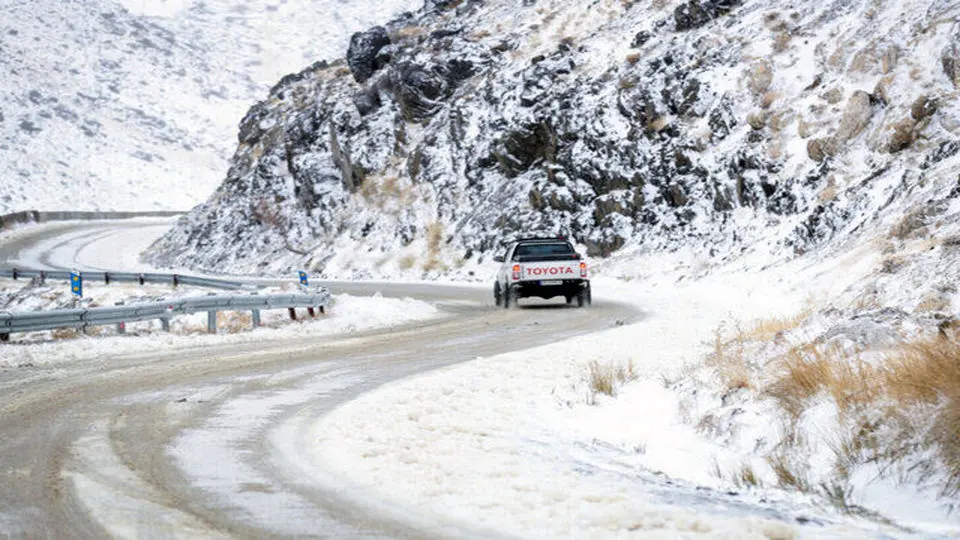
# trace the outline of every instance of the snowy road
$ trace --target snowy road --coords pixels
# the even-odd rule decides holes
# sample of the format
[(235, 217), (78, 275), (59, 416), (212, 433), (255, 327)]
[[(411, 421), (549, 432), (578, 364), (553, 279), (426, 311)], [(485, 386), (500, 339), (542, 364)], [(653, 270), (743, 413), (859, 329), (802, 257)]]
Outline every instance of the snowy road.
[[(58, 364), (54, 367), (23, 366), (0, 373), (0, 530), (13, 536), (66, 537), (141, 536), (268, 537), (280, 535), (409, 537), (490, 534), (482, 531), (375, 515), (354, 503), (364, 495), (351, 491), (316, 462), (310, 428), (334, 409), (383, 384), (440, 367), (540, 345), (640, 318), (638, 311), (623, 304), (606, 303), (585, 311), (553, 304), (508, 311), (492, 308), (486, 289), (449, 286), (353, 284), (348, 292), (414, 296), (436, 301), (445, 317), (344, 337), (301, 337), (295, 341), (205, 346), (175, 350), (146, 350), (134, 355)], [(147, 221), (118, 224), (68, 224), (14, 235), (11, 243), (0, 246), (0, 264), (43, 264), (53, 266), (96, 267), (97, 253), (122, 241), (114, 235), (144, 239), (160, 223)]]

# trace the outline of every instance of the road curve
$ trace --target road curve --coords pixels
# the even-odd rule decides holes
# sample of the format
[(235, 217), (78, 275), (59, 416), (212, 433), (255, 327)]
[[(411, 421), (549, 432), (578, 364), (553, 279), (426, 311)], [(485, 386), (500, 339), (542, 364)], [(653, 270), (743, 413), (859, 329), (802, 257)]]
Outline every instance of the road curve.
[[(263, 538), (296, 536), (410, 538), (489, 535), (487, 531), (454, 530), (368, 514), (349, 503), (358, 496), (319, 478), (304, 478), (295, 463), (300, 447), (311, 444), (301, 423), (314, 421), (366, 391), (410, 375), (472, 359), (527, 348), (638, 319), (641, 315), (629, 306), (611, 303), (578, 309), (547, 302), (509, 311), (493, 307), (485, 288), (391, 284), (330, 284), (335, 291), (415, 297), (435, 302), (444, 315), (438, 319), (338, 338), (329, 336), (263, 344), (252, 351), (249, 344), (152, 351), (44, 368), (30, 366), (0, 371), (0, 497), (0, 530), (11, 536), (70, 537), (190, 536)], [(37, 245), (59, 245), (58, 238), (103, 240), (112, 224), (92, 223), (53, 228), (49, 234), (19, 235), (15, 246), (0, 245), (0, 265)], [(61, 249), (56, 262), (63, 264)]]

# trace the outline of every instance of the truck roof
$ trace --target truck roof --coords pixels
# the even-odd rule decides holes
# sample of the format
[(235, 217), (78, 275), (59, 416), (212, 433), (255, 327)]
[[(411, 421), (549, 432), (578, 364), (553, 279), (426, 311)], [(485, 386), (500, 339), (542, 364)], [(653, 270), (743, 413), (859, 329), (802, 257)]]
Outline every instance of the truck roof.
[(570, 243), (567, 239), (563, 237), (530, 237), (528, 238), (522, 238), (514, 240), (513, 243), (558, 243), (556, 242)]

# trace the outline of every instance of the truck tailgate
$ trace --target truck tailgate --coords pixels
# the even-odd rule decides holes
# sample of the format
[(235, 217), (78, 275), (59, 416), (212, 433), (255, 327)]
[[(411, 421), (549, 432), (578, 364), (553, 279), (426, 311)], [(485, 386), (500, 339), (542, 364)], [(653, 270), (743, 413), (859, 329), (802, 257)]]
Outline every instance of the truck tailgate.
[(531, 262), (521, 263), (521, 272), (520, 281), (545, 281), (547, 285), (551, 281), (558, 281), (566, 279), (581, 279), (580, 261), (576, 260), (567, 260), (565, 261), (553, 261)]

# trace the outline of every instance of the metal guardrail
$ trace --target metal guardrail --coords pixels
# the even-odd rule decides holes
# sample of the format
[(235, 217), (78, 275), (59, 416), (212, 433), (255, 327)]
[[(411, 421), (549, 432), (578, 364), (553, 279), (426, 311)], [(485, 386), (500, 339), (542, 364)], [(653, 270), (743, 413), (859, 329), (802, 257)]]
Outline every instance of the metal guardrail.
[(142, 217), (173, 217), (185, 214), (185, 211), (158, 211), (124, 212), (74, 211), (49, 211), (27, 210), (3, 215), (0, 215), (0, 229), (17, 224), (42, 223), (53, 221), (88, 220), (105, 220), (126, 219)]
[(169, 321), (173, 316), (204, 312), (208, 312), (208, 331), (216, 333), (216, 314), (220, 311), (251, 311), (253, 315), (253, 326), (260, 326), (260, 310), (289, 309), (291, 318), (296, 319), (295, 308), (308, 308), (312, 315), (317, 308), (323, 313), (331, 298), (330, 292), (324, 289), (314, 294), (278, 294), (262, 295), (255, 293), (244, 295), (211, 295), (203, 297), (184, 298), (146, 303), (108, 307), (55, 310), (39, 312), (10, 312), (0, 311), (0, 339), (7, 341), (11, 333), (50, 330), (65, 328), (85, 329), (94, 326), (118, 325), (120, 332), (124, 331), (126, 323), (153, 320), (160, 320), (165, 331), (169, 329)]
[[(234, 281), (175, 274), (147, 273), (99, 272), (81, 271), (80, 275), (84, 282), (96, 281), (108, 284), (112, 282), (122, 283), (157, 284), (164, 284), (176, 286), (183, 285), (229, 290), (251, 289), (258, 287)], [(54, 271), (27, 269), (0, 269), (0, 278), (25, 279), (37, 278), (43, 280), (49, 279), (56, 280), (70, 280), (70, 271)]]
[[(253, 292), (243, 295), (226, 295), (211, 293), (206, 296), (161, 300), (156, 302), (108, 307), (68, 309), (34, 312), (16, 312), (0, 311), (0, 341), (8, 341), (10, 333), (50, 330), (65, 328), (85, 329), (92, 326), (117, 325), (120, 332), (124, 332), (126, 323), (159, 320), (164, 330), (169, 331), (169, 321), (173, 316), (207, 311), (208, 315), (208, 331), (216, 333), (216, 314), (220, 311), (252, 311), (254, 328), (261, 325), (260, 310), (288, 309), (291, 318), (296, 319), (296, 308), (307, 308), (312, 316), (317, 308), (323, 314), (332, 294), (325, 288), (311, 294), (273, 294), (263, 295)], [(259, 288), (239, 282), (175, 274), (106, 272), (80, 272), (84, 280), (96, 280), (105, 282), (150, 283), (196, 286), (232, 290)], [(0, 277), (14, 278), (70, 280), (70, 271), (23, 270), (0, 270)]]

